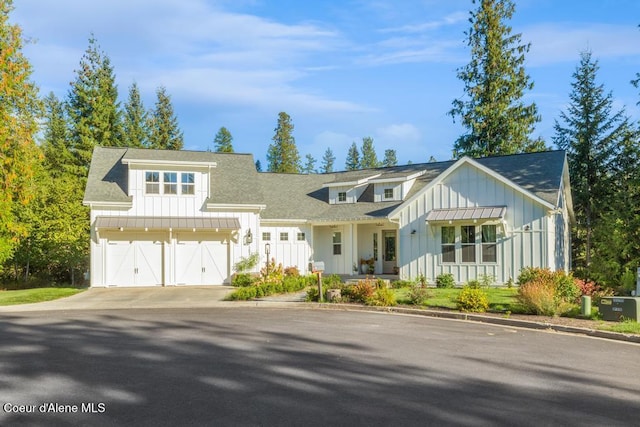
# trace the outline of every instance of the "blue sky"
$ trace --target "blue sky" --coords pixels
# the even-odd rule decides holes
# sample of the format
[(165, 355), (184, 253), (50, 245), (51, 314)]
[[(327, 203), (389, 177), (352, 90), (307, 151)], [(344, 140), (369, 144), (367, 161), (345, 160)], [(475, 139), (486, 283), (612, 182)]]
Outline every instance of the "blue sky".
[[(456, 70), (470, 60), (464, 40), (472, 0), (325, 0), (321, 1), (203, 0), (16, 0), (11, 20), (21, 26), (25, 36), (35, 41), (23, 49), (34, 67), (34, 78), (43, 96), (51, 91), (65, 99), (92, 32), (113, 64), (121, 102), (126, 101), (129, 87), (135, 81), (140, 88), (146, 108), (154, 106), (156, 88), (163, 84), (170, 95), (185, 139), (185, 149), (202, 150), (212, 147), (213, 136), (222, 125), (232, 131), (235, 151), (251, 153), (264, 164), (280, 110), (292, 116), (295, 140), (301, 155), (312, 154), (319, 162), (328, 146), (337, 155), (336, 168), (343, 169), (347, 149), (354, 141), (360, 146), (362, 137), (371, 136), (380, 158), (388, 147), (396, 150), (400, 163), (450, 159), (454, 140), (464, 131), (447, 114), (454, 99), (463, 96), (463, 83), (456, 78)], [(576, 2), (553, 0), (516, 0), (516, 14), (509, 24), (531, 45), (526, 67), (536, 87), (525, 96), (537, 104), (542, 117), (533, 136), (542, 136), (550, 146), (554, 121), (567, 104), (571, 81), (581, 51), (590, 49), (600, 65), (599, 80), (615, 97), (615, 108), (624, 108), (634, 120), (640, 119), (639, 92), (628, 83), (640, 69), (640, 3), (636, 0), (583, 0)]]

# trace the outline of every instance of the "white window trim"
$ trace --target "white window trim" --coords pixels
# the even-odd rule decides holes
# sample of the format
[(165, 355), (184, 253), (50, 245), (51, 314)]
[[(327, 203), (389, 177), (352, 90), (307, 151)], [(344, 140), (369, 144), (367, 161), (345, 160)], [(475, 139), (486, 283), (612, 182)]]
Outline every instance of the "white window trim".
[[(196, 174), (193, 172), (167, 171), (153, 170), (144, 170), (143, 173), (144, 186), (143, 188), (145, 196), (159, 196), (172, 197), (176, 196), (183, 197), (196, 197)], [(164, 179), (164, 173), (172, 173), (176, 174), (176, 182), (167, 183)], [(184, 184), (182, 182), (182, 175), (186, 174), (192, 174), (195, 182)], [(147, 173), (158, 173), (158, 182), (147, 181)], [(165, 193), (165, 186), (170, 184), (176, 185), (176, 193)], [(154, 184), (158, 185), (158, 192), (147, 192), (147, 184)], [(187, 185), (193, 187), (193, 193), (182, 193), (183, 185)]]
[[(442, 243), (440, 230), (440, 239), (438, 247), (437, 259), (438, 265), (445, 266), (459, 265), (470, 266), (489, 266), (500, 265), (501, 243), (500, 233), (498, 229), (499, 225), (497, 224), (464, 224), (452, 225), (442, 225), (440, 228), (448, 226), (454, 227), (455, 237), (454, 241), (455, 253), (455, 262), (447, 262), (443, 261)], [(495, 243), (496, 247), (496, 261), (484, 262), (482, 260), (482, 225), (496, 225), (496, 239)], [(475, 226), (475, 241), (474, 245), (475, 251), (475, 262), (462, 262), (462, 226)]]

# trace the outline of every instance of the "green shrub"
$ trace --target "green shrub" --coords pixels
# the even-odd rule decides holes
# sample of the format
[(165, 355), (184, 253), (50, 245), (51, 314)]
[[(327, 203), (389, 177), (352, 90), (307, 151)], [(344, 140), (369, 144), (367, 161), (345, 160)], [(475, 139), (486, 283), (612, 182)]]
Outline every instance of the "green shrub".
[(237, 290), (230, 294), (225, 297), (226, 300), (248, 300), (256, 298), (257, 292), (257, 286), (248, 286), (246, 287), (241, 287), (237, 289)]
[(407, 295), (409, 299), (413, 305), (422, 305), (426, 304), (427, 300), (433, 296), (433, 294), (426, 286), (416, 285), (411, 287)]
[(477, 281), (481, 284), (482, 287), (487, 288), (488, 288), (494, 285), (496, 281), (495, 277), (492, 275), (483, 274), (478, 277)]
[(480, 281), (476, 280), (470, 280), (465, 284), (465, 288), (466, 287), (474, 289), (480, 289), (485, 286), (483, 286)]
[(455, 282), (453, 274), (449, 273), (443, 273), (445, 274), (441, 274), (436, 277), (436, 287), (439, 288), (454, 288), (455, 286)]
[(309, 302), (317, 302), (319, 301), (318, 297), (319, 293), (317, 287), (311, 287), (307, 289), (306, 301)]
[(407, 280), (397, 280), (391, 283), (393, 289), (412, 288), (415, 284), (414, 282)]
[(233, 276), (232, 282), (232, 286), (238, 287), (249, 286), (254, 284), (258, 280), (256, 276), (250, 273), (238, 273)]
[(241, 257), (239, 261), (234, 265), (233, 269), (239, 273), (242, 273), (253, 269), (258, 263), (261, 255), (257, 252), (245, 257)]
[[(322, 278), (323, 286), (328, 287), (340, 286), (342, 283), (340, 276), (336, 274), (332, 274), (332, 275), (325, 276)], [(313, 276), (315, 281), (316, 284), (317, 282), (317, 278), (314, 278), (317, 276)]]
[(467, 312), (484, 312), (489, 308), (488, 296), (484, 290), (479, 287), (472, 287), (467, 285), (463, 287), (457, 298), (457, 306), (459, 310)]
[(379, 287), (374, 291), (373, 295), (365, 300), (365, 305), (376, 306), (396, 306), (396, 301), (395, 294), (392, 289), (385, 287)]

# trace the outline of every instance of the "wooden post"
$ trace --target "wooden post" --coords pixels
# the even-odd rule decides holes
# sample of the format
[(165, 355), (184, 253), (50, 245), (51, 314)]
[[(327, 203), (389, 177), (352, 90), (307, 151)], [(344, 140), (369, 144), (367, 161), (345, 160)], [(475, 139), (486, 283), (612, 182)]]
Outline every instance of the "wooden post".
[(317, 272), (318, 276), (318, 286), (319, 298), (319, 302), (323, 302), (322, 280), (322, 271), (319, 271)]

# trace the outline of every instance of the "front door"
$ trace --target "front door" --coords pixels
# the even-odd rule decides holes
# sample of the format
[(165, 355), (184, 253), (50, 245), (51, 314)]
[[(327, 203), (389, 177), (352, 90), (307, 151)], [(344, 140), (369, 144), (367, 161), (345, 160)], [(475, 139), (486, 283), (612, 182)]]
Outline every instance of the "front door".
[(397, 266), (397, 245), (396, 230), (385, 230), (382, 232), (383, 240), (383, 274), (394, 274)]

